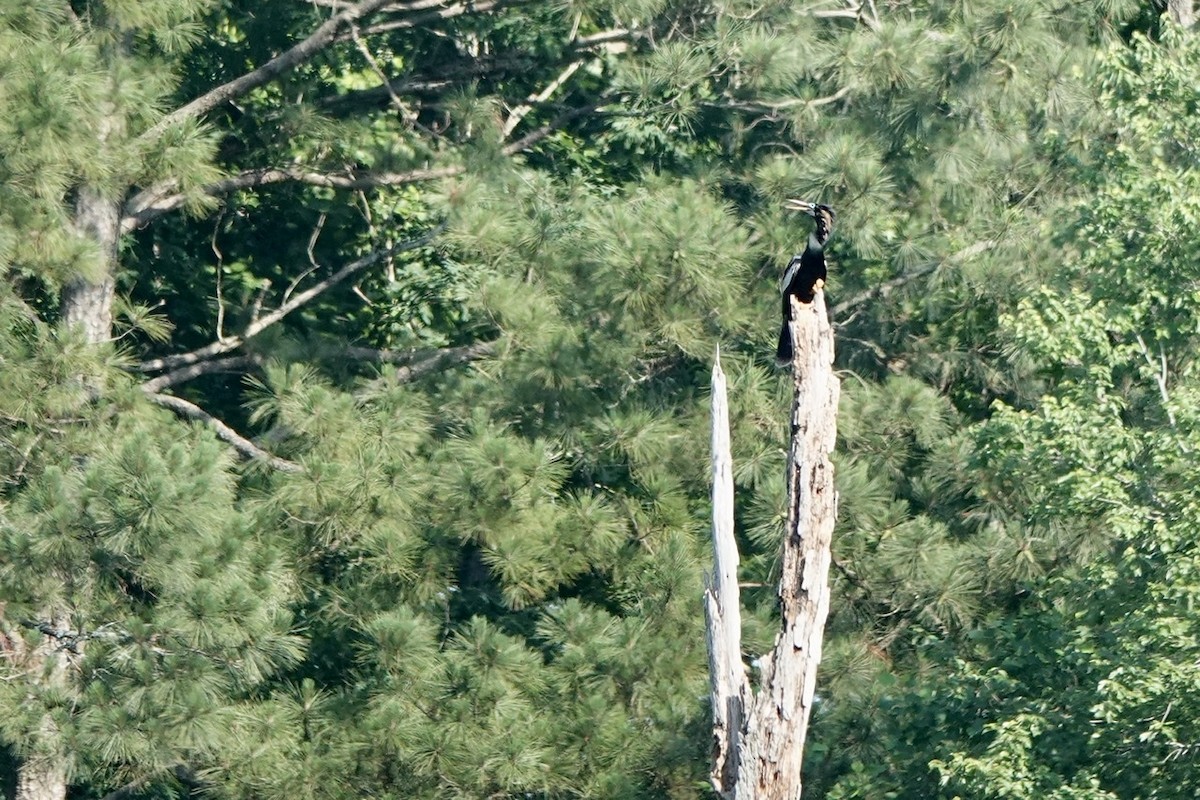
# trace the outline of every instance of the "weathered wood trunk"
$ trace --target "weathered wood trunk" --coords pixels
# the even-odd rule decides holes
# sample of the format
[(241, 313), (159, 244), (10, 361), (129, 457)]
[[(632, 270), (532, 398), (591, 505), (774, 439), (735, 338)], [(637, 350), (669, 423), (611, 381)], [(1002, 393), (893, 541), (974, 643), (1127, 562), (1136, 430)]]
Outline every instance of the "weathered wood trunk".
[(802, 756), (821, 655), (824, 623), (828, 614), (830, 550), (837, 501), (830, 458), (836, 439), (836, 412), (841, 385), (833, 371), (833, 336), (821, 290), (810, 305), (794, 301), (793, 399), (788, 470), (789, 495), (779, 591), (781, 626), (772, 652), (758, 658), (760, 672), (757, 691), (750, 688), (740, 656), (740, 621), (736, 575), (737, 556), (732, 523), (732, 480), (723, 478), (727, 470), (731, 476), (723, 377), (717, 364), (713, 380), (714, 549), (716, 568), (706, 592), (714, 722), (714, 787), (727, 800), (796, 800), (800, 797)]
[(714, 571), (711, 577), (706, 577), (705, 603), (710, 674), (712, 692), (714, 745), (712, 779), (715, 788), (724, 795), (726, 788), (737, 784), (739, 764), (737, 758), (751, 692), (741, 657), (741, 630), (737, 568), (739, 559), (734, 532), (734, 491), (725, 376), (721, 368), (718, 350), (714, 363), (712, 378), (712, 478)]

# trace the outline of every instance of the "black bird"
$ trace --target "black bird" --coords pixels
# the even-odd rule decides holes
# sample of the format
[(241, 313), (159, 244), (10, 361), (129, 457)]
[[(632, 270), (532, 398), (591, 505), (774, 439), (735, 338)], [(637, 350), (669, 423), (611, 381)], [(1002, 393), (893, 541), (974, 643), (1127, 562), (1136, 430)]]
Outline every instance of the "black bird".
[(789, 210), (800, 211), (813, 217), (816, 224), (814, 229), (809, 235), (804, 251), (792, 257), (784, 273), (781, 284), (783, 320), (776, 353), (777, 363), (781, 366), (791, 364), (793, 356), (793, 346), (790, 324), (792, 317), (791, 299), (795, 297), (805, 303), (812, 303), (817, 289), (823, 287), (826, 276), (826, 266), (824, 248), (832, 232), (835, 214), (829, 206), (790, 198), (784, 205)]

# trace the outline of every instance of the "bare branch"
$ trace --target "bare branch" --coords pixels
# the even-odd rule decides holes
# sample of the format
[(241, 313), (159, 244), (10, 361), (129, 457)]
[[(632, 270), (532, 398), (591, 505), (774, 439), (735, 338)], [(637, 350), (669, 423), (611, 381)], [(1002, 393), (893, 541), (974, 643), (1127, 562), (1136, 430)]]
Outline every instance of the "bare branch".
[(118, 641), (128, 637), (127, 633), (119, 630), (116, 623), (107, 623), (90, 631), (74, 630), (60, 627), (53, 621), (24, 619), (17, 621), (19, 625), (28, 629), (37, 631), (48, 637), (60, 642), (60, 648), (77, 652), (80, 644), (93, 640), (102, 640)]
[(151, 392), (147, 392), (147, 397), (156, 404), (170, 409), (183, 416), (201, 421), (210, 427), (218, 437), (229, 444), (242, 454), (250, 458), (261, 460), (274, 469), (292, 473), (302, 471), (302, 467), (296, 463), (270, 454), (239, 434), (223, 422), (196, 405), (176, 396)]
[(138, 369), (145, 372), (176, 368), (203, 361), (238, 348), (246, 341), (331, 288), (392, 254), (421, 247), (433, 240), (446, 227), (444, 222), (433, 230), (388, 249), (373, 252), (343, 267), (335, 273), (306, 290), (297, 294), (271, 312), (252, 321), (241, 335), (228, 337), (192, 351), (140, 363)]
[(357, 26), (352, 25), (350, 29), (353, 42), (372, 70), (380, 80), (382, 85), (387, 91), (390, 101), (405, 122), (411, 125), (417, 122), (418, 115), (404, 103), (393, 88), (391, 83), (379, 63), (358, 33)]
[(223, 292), (223, 267), (224, 255), (218, 244), (220, 227), (225, 215), (225, 209), (222, 208), (214, 225), (210, 243), (211, 250), (216, 257), (215, 274), (215, 285), (217, 308), (216, 333), (218, 339), (224, 338), (224, 329), (225, 307)]
[(861, 9), (848, 8), (846, 9), (813, 10), (806, 12), (808, 15), (817, 18), (842, 18), (858, 20), (861, 15)]
[(146, 139), (155, 139), (172, 126), (180, 122), (202, 116), (221, 104), (240, 97), (310, 59), (336, 40), (339, 30), (344, 26), (352, 24), (370, 15), (389, 4), (393, 0), (362, 0), (334, 15), (321, 25), (306, 39), (252, 71), (213, 89), (163, 117), (139, 138)]
[(140, 385), (143, 390), (153, 394), (162, 390), (207, 374), (218, 373), (243, 372), (258, 365), (259, 361), (253, 356), (232, 356), (227, 358), (207, 360), (171, 371), (145, 382)]
[(541, 91), (528, 97), (524, 103), (514, 108), (504, 124), (502, 131), (502, 135), (507, 138), (533, 108), (535, 104), (543, 103), (557, 91), (585, 62), (581, 59), (570, 63)]
[[(407, 13), (423, 11), (445, 5), (446, 0), (415, 0), (405, 3), (391, 0), (391, 4), (380, 9), (381, 13)], [(304, 0), (310, 4), (338, 10), (344, 9), (355, 4), (352, 0)]]
[(620, 28), (616, 28), (573, 39), (569, 45), (569, 49), (578, 50), (592, 48), (597, 46), (621, 42), (628, 42), (646, 34), (643, 30)]
[(1160, 344), (1160, 364), (1156, 365), (1143, 338), (1140, 333), (1135, 333), (1135, 338), (1139, 346), (1140, 351), (1147, 365), (1154, 376), (1160, 395), (1163, 407), (1167, 415), (1170, 426), (1173, 430), (1177, 427), (1176, 420), (1171, 404), (1167, 383), (1168, 375), (1168, 366), (1165, 353)]
[(851, 91), (850, 86), (844, 86), (830, 95), (811, 99), (799, 98), (777, 101), (745, 101), (733, 99), (709, 103), (712, 107), (765, 114), (773, 118), (777, 116), (779, 112), (798, 107), (815, 108), (834, 103), (846, 97)]
[[(403, 185), (416, 182), (457, 176), (466, 170), (461, 166), (417, 169), (403, 172), (332, 174), (297, 167), (267, 168), (248, 170), (202, 187), (200, 191), (210, 196), (219, 197), (239, 190), (289, 182), (322, 187), (346, 189), (361, 189)], [(127, 202), (121, 225), (122, 233), (128, 233), (183, 205), (188, 195), (179, 191), (177, 181), (166, 181), (141, 191)]]
[[(432, 22), (456, 17), (468, 13), (481, 13), (498, 10), (505, 7), (533, 1), (531, 0), (484, 0), (480, 2), (465, 1), (446, 6), (441, 1), (436, 4), (443, 6), (424, 13), (398, 19), (375, 23), (362, 29), (362, 33), (367, 35), (414, 28)], [(347, 34), (341, 34), (340, 38), (347, 38)]]
[(598, 102), (570, 110), (563, 113), (544, 126), (505, 146), (502, 151), (504, 155), (510, 156), (523, 151), (529, 148), (573, 119), (595, 111), (599, 106)]

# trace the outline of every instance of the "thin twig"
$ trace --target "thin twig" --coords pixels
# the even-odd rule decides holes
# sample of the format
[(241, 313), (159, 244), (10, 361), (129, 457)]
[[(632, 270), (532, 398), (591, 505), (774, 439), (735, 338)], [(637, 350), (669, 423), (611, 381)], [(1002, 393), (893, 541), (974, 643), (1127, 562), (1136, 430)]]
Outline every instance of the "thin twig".
[(343, 267), (335, 273), (306, 290), (297, 294), (271, 312), (252, 321), (240, 336), (232, 336), (189, 352), (165, 357), (140, 363), (137, 368), (144, 372), (171, 369), (199, 362), (233, 350), (266, 328), (280, 321), (292, 312), (348, 278), (373, 265), (390, 254), (418, 248), (428, 244), (445, 229), (447, 224), (443, 223), (430, 231), (387, 250), (373, 252)]
[(283, 293), (282, 302), (285, 306), (295, 290), (304, 278), (321, 268), (315, 258), (315, 246), (326, 221), (327, 215), (322, 212), (314, 229), (310, 236), (306, 251), (310, 266), (293, 279)]
[(223, 207), (218, 214), (217, 219), (214, 225), (210, 243), (210, 247), (216, 257), (215, 274), (216, 283), (215, 287), (217, 304), (216, 336), (218, 340), (225, 338), (223, 330), (225, 315), (225, 307), (223, 299), (223, 254), (218, 245), (218, 237), (221, 223), (224, 218), (226, 209)]

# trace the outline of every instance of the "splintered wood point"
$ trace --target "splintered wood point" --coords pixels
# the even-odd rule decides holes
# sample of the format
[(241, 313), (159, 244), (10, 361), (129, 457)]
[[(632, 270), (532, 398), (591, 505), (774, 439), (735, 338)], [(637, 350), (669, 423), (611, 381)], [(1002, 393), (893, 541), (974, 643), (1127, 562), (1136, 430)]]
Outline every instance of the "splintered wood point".
[(778, 594), (782, 621), (772, 651), (757, 658), (757, 691), (751, 688), (741, 656), (739, 599), (737, 581), (738, 556), (734, 534), (732, 464), (730, 451), (725, 378), (717, 357), (713, 372), (712, 400), (714, 573), (706, 580), (705, 600), (713, 714), (713, 787), (725, 800), (800, 800), (803, 747), (814, 700), (816, 680), (830, 598), (828, 579), (832, 533), (838, 507), (831, 456), (836, 439), (836, 415), (841, 385), (833, 370), (834, 343), (820, 284), (811, 304), (792, 299), (793, 391), (787, 471), (788, 502), (782, 549), (782, 573)]

